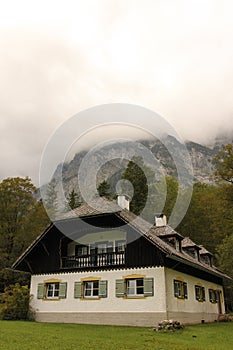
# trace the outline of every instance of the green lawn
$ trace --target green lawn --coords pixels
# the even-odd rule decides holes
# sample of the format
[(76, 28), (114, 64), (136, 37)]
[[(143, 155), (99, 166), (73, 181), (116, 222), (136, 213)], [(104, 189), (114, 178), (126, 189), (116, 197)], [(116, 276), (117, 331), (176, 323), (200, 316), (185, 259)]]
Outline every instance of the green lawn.
[(110, 350), (145, 349), (150, 350), (154, 349), (159, 350), (185, 350), (231, 350), (233, 342), (233, 323), (221, 323), (205, 324), (187, 327), (183, 330), (178, 331), (174, 333), (160, 333), (154, 332), (151, 328), (129, 327), (105, 326), (86, 325), (41, 323), (14, 321), (0, 321), (0, 350), (42, 350), (47, 349), (51, 350), (94, 349), (100, 350), (103, 349)]

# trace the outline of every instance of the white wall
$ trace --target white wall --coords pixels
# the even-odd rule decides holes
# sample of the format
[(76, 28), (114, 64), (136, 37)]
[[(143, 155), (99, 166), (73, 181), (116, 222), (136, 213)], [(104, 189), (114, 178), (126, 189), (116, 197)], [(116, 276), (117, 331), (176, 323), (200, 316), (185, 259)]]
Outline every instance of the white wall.
[[(208, 290), (212, 289), (221, 291), (222, 295), (221, 305), (223, 314), (225, 312), (224, 303), (224, 299), (223, 290), (222, 286), (215, 283), (209, 282), (196, 277), (191, 276), (187, 274), (181, 273), (171, 269), (165, 269), (166, 279), (167, 306), (169, 312), (177, 312), (196, 313), (203, 314), (218, 314), (218, 304), (216, 303), (214, 304), (209, 301), (209, 294)], [(188, 291), (188, 299), (179, 299), (174, 296), (174, 292), (173, 281), (175, 279), (182, 280), (187, 283)], [(195, 285), (200, 285), (205, 287), (205, 297), (206, 301), (201, 302), (196, 300), (195, 295)]]
[[(32, 305), (36, 312), (108, 312), (166, 312), (165, 291), (164, 267), (159, 267), (157, 268), (134, 269), (91, 272), (63, 273), (53, 274), (33, 275), (31, 279), (31, 293), (33, 296)], [(131, 299), (117, 298), (115, 295), (115, 283), (116, 279), (122, 279), (123, 277), (132, 274), (136, 274), (145, 275), (145, 277), (154, 277), (154, 296), (150, 297)], [(88, 278), (91, 277), (97, 277), (103, 280), (108, 280), (108, 297), (95, 300), (74, 298), (74, 282), (81, 281), (82, 278)], [(37, 284), (54, 278), (67, 283), (67, 296), (65, 299), (55, 300), (45, 300), (37, 299)]]

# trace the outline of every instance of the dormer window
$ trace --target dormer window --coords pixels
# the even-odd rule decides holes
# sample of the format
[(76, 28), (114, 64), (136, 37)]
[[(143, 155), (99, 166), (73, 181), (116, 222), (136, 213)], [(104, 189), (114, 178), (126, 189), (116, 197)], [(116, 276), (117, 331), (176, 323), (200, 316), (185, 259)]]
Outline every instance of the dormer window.
[(182, 242), (182, 247), (183, 251), (193, 258), (199, 261), (200, 259), (199, 251), (202, 249), (192, 241), (189, 237), (185, 237), (183, 241)]
[(201, 245), (200, 256), (200, 261), (207, 265), (212, 266), (212, 261), (213, 257), (212, 253), (211, 253), (202, 246)]

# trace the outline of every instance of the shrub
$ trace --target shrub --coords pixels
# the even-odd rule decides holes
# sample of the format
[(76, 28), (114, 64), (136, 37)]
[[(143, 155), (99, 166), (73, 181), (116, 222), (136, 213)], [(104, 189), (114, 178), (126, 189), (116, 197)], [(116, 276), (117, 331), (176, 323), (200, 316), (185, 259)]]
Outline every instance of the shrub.
[(6, 288), (4, 293), (1, 296), (0, 318), (6, 320), (24, 320), (33, 319), (33, 313), (30, 306), (30, 292), (28, 286), (21, 286), (17, 283), (14, 285), (12, 285)]

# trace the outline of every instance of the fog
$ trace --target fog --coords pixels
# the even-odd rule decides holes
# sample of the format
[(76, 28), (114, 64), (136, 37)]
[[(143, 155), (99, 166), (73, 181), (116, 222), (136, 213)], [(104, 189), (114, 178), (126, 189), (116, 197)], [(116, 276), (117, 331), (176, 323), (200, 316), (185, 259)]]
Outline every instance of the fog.
[[(102, 1), (41, 1), (36, 8), (34, 2), (23, 0), (19, 2), (13, 1), (2, 2), (0, 17), (0, 124), (1, 136), (0, 140), (1, 152), (0, 158), (1, 166), (0, 178), (29, 175), (37, 185), (41, 157), (48, 140), (59, 126), (77, 113), (96, 105), (111, 103), (126, 103), (135, 104), (155, 111), (170, 123), (183, 139), (208, 144), (218, 135), (233, 132), (233, 24), (232, 19), (233, 3), (229, 1), (178, 1), (136, 1)], [(130, 137), (137, 137), (131, 131)]]

